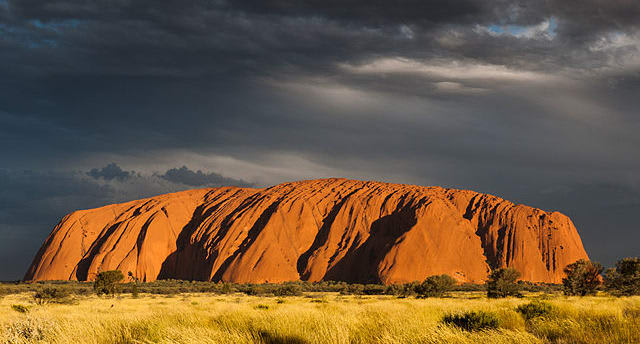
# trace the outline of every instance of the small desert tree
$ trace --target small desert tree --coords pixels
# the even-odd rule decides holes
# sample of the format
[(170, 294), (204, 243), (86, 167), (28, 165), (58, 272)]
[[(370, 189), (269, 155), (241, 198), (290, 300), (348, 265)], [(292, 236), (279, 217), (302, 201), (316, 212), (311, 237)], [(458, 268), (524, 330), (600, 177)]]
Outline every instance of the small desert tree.
[(574, 295), (583, 296), (595, 294), (597, 287), (601, 284), (600, 275), (603, 270), (602, 264), (582, 259), (566, 266), (564, 270), (566, 277), (562, 279), (564, 293), (567, 295)]
[(94, 284), (94, 289), (97, 295), (113, 295), (119, 292), (119, 285), (124, 278), (124, 276), (122, 272), (118, 270), (113, 270), (109, 271), (104, 271), (99, 273), (96, 277)]
[(517, 279), (521, 276), (520, 272), (513, 268), (502, 268), (492, 271), (487, 282), (487, 296), (490, 298), (496, 298), (512, 296), (520, 296), (520, 286), (516, 283)]
[(604, 282), (605, 289), (612, 294), (620, 296), (640, 295), (640, 258), (625, 258), (617, 261), (615, 268), (608, 269), (605, 275)]
[(128, 275), (130, 282), (131, 288), (130, 288), (132, 296), (132, 297), (136, 298), (139, 297), (139, 287), (138, 289), (139, 279), (133, 274), (134, 273), (130, 271), (129, 270)]
[(443, 273), (442, 275), (437, 275), (431, 276), (426, 279), (420, 285), (416, 286), (416, 292), (418, 296), (422, 298), (429, 297), (441, 297), (455, 286), (456, 280), (452, 277)]

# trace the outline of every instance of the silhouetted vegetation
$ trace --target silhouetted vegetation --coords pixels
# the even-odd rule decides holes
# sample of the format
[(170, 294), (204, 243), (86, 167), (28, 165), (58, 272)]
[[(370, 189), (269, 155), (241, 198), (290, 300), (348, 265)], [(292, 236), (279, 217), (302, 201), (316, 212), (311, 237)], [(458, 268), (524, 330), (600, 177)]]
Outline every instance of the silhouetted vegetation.
[(597, 291), (598, 286), (601, 284), (600, 275), (604, 268), (599, 263), (581, 259), (565, 267), (564, 271), (566, 276), (563, 280), (563, 290), (566, 295), (575, 295), (579, 296), (594, 295)]
[(104, 271), (99, 273), (96, 277), (93, 287), (97, 295), (114, 295), (120, 292), (120, 283), (124, 280), (124, 276), (121, 271), (117, 270), (111, 270), (109, 271)]
[(604, 286), (607, 291), (613, 295), (620, 296), (640, 295), (640, 258), (625, 258), (617, 261), (615, 268), (608, 269), (604, 278)]
[(520, 276), (520, 272), (512, 268), (501, 268), (496, 270), (492, 271), (487, 282), (487, 296), (490, 298), (498, 298), (512, 296), (521, 296), (521, 286), (516, 281)]

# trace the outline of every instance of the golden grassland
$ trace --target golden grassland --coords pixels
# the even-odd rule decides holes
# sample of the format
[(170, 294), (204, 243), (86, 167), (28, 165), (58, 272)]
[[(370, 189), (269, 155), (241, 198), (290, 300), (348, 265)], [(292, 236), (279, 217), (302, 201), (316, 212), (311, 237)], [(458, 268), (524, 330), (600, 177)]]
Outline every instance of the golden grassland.
[[(142, 294), (138, 299), (126, 294), (115, 298), (91, 296), (77, 297), (69, 304), (35, 305), (31, 292), (5, 296), (0, 301), (0, 343), (492, 343), (640, 343), (640, 297), (617, 298), (605, 296), (583, 297), (566, 297), (558, 295), (529, 294), (522, 298), (488, 299), (481, 293), (467, 293), (457, 292), (446, 298), (399, 298), (391, 296), (347, 296), (334, 293), (308, 293), (303, 296), (283, 297), (247, 296), (243, 294), (222, 295), (208, 294), (184, 294), (165, 296)], [(442, 323), (444, 314), (482, 309), (495, 314), (500, 320), (500, 329), (470, 332)], [(551, 313), (543, 317), (526, 320), (515, 310), (517, 306), (541, 298), (553, 306)], [(13, 305), (27, 306), (28, 311), (21, 312), (14, 309)]]

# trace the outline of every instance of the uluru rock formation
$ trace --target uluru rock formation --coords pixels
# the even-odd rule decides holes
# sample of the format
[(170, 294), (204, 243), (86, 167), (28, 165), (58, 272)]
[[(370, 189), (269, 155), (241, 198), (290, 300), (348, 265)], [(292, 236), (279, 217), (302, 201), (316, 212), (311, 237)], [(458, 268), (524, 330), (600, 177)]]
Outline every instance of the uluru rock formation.
[(588, 258), (576, 229), (568, 217), (558, 212), (547, 212), (523, 205), (518, 205), (494, 196), (463, 190), (338, 179), (323, 179), (282, 184), (263, 189), (228, 187), (191, 190), (93, 209), (76, 211), (64, 217), (54, 229), (38, 253), (25, 276), (25, 280), (92, 280), (99, 271), (116, 269), (133, 274), (144, 281), (166, 278), (260, 283), (265, 282), (337, 280), (351, 282), (399, 283), (420, 280), (435, 274), (449, 274), (460, 281), (483, 283), (492, 268), (509, 266), (521, 271), (523, 280), (558, 283), (563, 276), (563, 267), (579, 259)]

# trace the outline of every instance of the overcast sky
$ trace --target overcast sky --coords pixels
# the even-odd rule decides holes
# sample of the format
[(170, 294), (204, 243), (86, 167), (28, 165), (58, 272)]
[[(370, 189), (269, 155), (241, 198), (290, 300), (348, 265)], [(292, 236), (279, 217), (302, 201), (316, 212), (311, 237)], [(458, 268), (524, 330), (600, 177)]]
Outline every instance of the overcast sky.
[(640, 1), (630, 0), (519, 0), (354, 1), (346, 0), (278, 1), (0, 0), (0, 280), (21, 279), (37, 250), (58, 220), (69, 211), (195, 187), (227, 185), (263, 186), (288, 181), (332, 176), (471, 189), (548, 210), (557, 210), (569, 215), (577, 226), (590, 257), (610, 266), (619, 257), (640, 255), (640, 77)]

